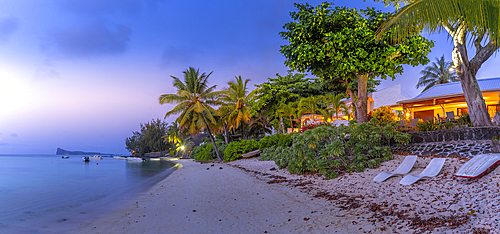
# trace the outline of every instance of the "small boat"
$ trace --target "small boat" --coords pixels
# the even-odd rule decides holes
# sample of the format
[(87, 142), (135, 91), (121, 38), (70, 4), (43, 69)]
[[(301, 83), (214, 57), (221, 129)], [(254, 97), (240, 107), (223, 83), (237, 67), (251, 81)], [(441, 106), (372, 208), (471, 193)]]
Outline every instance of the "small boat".
[(62, 156), (63, 159), (69, 159), (69, 156)]
[(104, 159), (100, 156), (96, 154), (97, 155), (95, 155), (91, 157), (90, 158), (90, 159), (95, 160), (100, 160)]
[(113, 157), (114, 159), (127, 160), (127, 157), (116, 156)]
[(128, 156), (127, 161), (136, 162), (141, 162), (146, 160), (143, 158), (129, 157)]
[(82, 161), (86, 162), (90, 162), (90, 158), (87, 156), (85, 156), (81, 158), (84, 160)]
[(475, 156), (464, 164), (455, 174), (455, 176), (460, 177), (475, 179), (481, 177), (486, 174), (492, 170), (498, 165), (500, 164), (500, 153), (494, 153), (490, 154), (482, 154)]

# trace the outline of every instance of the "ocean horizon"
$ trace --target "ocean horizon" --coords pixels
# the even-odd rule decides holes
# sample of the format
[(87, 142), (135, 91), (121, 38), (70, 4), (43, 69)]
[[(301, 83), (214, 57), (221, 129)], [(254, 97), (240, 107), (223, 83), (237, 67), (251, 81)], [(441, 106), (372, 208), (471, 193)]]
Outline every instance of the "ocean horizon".
[(166, 160), (149, 160), (142, 162), (115, 159), (111, 157), (105, 157), (101, 160), (93, 160), (84, 163), (81, 156), (71, 156), (64, 160), (61, 155), (11, 154), (0, 155), (0, 209), (0, 233), (48, 233), (67, 232), (110, 212), (119, 207), (120, 202), (131, 198), (140, 193), (145, 191), (166, 177), (175, 170), (176, 163)]

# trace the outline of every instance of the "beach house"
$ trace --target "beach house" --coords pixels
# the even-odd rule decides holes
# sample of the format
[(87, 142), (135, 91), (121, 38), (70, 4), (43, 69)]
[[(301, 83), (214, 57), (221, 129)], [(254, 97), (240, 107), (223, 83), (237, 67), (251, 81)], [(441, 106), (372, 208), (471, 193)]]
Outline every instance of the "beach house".
[[(468, 113), (467, 105), (460, 82), (453, 82), (444, 84), (436, 85), (418, 95), (411, 99), (397, 101), (398, 107), (392, 108), (395, 110), (401, 110), (405, 112), (409, 118), (426, 120), (446, 117), (446, 113), (453, 112), (454, 116), (458, 116), (464, 113)], [(499, 109), (500, 93), (500, 77), (495, 78), (478, 79), (477, 80), (491, 118), (493, 118), (495, 114)]]

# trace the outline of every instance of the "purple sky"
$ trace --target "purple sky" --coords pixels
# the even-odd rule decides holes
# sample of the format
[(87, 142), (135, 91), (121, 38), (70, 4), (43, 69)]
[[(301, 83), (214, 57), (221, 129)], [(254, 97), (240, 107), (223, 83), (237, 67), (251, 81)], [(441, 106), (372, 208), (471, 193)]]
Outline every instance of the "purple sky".
[[(251, 79), (251, 86), (263, 82), (277, 73), (286, 74), (287, 68), (283, 65), (284, 59), (278, 49), (284, 42), (279, 36), (283, 25), (290, 21), (289, 12), (294, 10), (293, 1), (278, 0), (230, 1), (120, 0), (83, 1), (79, 0), (3, 0), (0, 22), (0, 154), (32, 154), (36, 153), (53, 154), (58, 147), (70, 150), (97, 151), (105, 153), (126, 153), (124, 142), (131, 132), (139, 130), (139, 124), (162, 117), (172, 106), (158, 104), (158, 95), (175, 92), (170, 75), (181, 77), (182, 71), (191, 66), (206, 72), (214, 71), (209, 82), (221, 88), (236, 76)], [(400, 83), (405, 93), (412, 98), (421, 92), (415, 88), (422, 66), (414, 68), (409, 67), (394, 81), (383, 81), (378, 90)], [(428, 36), (437, 43), (429, 57), (432, 61), (444, 54), (450, 61), (452, 47), (445, 34)], [(500, 60), (495, 54), (480, 70), (478, 78), (498, 77), (498, 72), (494, 71)], [(335, 5), (362, 8), (373, 6), (384, 11), (383, 5), (361, 0), (335, 1)], [(313, 5), (318, 5), (323, 1), (308, 1)], [(166, 120), (171, 122), (176, 118), (172, 116)]]

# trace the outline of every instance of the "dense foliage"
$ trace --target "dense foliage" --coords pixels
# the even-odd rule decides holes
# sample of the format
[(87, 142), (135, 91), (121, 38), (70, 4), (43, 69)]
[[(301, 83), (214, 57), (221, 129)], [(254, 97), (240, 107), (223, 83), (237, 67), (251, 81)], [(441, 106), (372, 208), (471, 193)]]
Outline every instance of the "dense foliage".
[(253, 140), (244, 140), (231, 142), (226, 148), (224, 151), (224, 161), (233, 161), (242, 158), (242, 154), (244, 154), (255, 150), (259, 148), (259, 144), (256, 140), (252, 139)]
[(419, 121), (416, 126), (417, 131), (433, 131), (437, 130), (450, 129), (468, 127), (472, 126), (472, 123), (470, 118), (468, 114), (464, 114), (460, 116), (459, 117), (459, 118), (454, 121), (447, 121), (441, 122), (434, 119), (432, 119), (425, 121)]
[(286, 59), (285, 64), (292, 69), (301, 72), (310, 72), (314, 75), (326, 79), (333, 79), (335, 83), (351, 83), (357, 79), (358, 91), (356, 104), (357, 114), (356, 119), (360, 122), (367, 122), (367, 93), (368, 81), (379, 77), (383, 79), (390, 77), (394, 79), (395, 75), (403, 73), (403, 63), (415, 66), (429, 62), (427, 56), (433, 43), (418, 35), (413, 35), (406, 38), (398, 44), (392, 43), (389, 39), (390, 33), (382, 34), (378, 40), (375, 39), (376, 32), (380, 25), (390, 17), (391, 13), (386, 13), (369, 8), (362, 10), (352, 9), (345, 7), (331, 7), (332, 4), (325, 2), (316, 7), (307, 4), (295, 4), (297, 11), (289, 13), (294, 21), (284, 24), (284, 30), (280, 34), (283, 39), (287, 40), (289, 44), (281, 46), (281, 52)]
[[(218, 158), (217, 157), (213, 144), (209, 143), (206, 143), (196, 147), (195, 146), (191, 154), (191, 158), (194, 158), (195, 160), (204, 162), (211, 161)], [(217, 143), (216, 141), (217, 147), (219, 151), (219, 155), (223, 155), (224, 150), (226, 146), (223, 142), (219, 141)]]
[(260, 112), (269, 117), (276, 129), (278, 128), (279, 119), (278, 117), (282, 116), (277, 110), (283, 105), (298, 101), (302, 98), (314, 96), (324, 95), (330, 93), (338, 93), (345, 92), (345, 87), (338, 84), (333, 84), (328, 81), (322, 81), (318, 79), (305, 78), (305, 74), (295, 74), (289, 73), (285, 76), (283, 76), (276, 74), (277, 78), (268, 78), (268, 81), (261, 84), (256, 85), (255, 102), (249, 111), (253, 115)]
[(382, 106), (380, 107), (375, 109), (370, 113), (369, 114), (369, 119), (374, 118), (376, 119), (375, 125), (379, 125), (384, 123), (396, 121), (397, 115), (397, 114), (393, 112), (391, 108), (387, 106)]
[(293, 142), (291, 147), (275, 146), (264, 149), (261, 155), (261, 160), (274, 160), (280, 168), (287, 168), (289, 172), (294, 173), (302, 174), (306, 172), (318, 172), (324, 175), (328, 179), (335, 178), (339, 173), (346, 172), (361, 172), (367, 167), (373, 168), (382, 162), (392, 158), (392, 154), (389, 146), (391, 141), (402, 144), (407, 144), (410, 140), (410, 135), (396, 131), (396, 122), (387, 123), (377, 126), (373, 123), (377, 120), (373, 119), (369, 122), (356, 125), (354, 120), (347, 126), (322, 126), (306, 131), (302, 134), (297, 134), (292, 136)]
[(272, 146), (278, 146), (287, 147), (291, 146), (292, 142), (292, 136), (290, 136), (294, 134), (283, 135), (285, 134), (276, 134), (272, 135), (269, 135), (262, 138), (259, 142), (259, 150), (261, 151), (266, 148), (268, 148)]
[(143, 124), (140, 124), (140, 131), (133, 131), (133, 135), (127, 138), (125, 142), (126, 148), (129, 152), (133, 153), (137, 153), (143, 155), (150, 152), (158, 152), (165, 151), (173, 146), (169, 143), (164, 141), (163, 137), (167, 134), (167, 128), (168, 124), (164, 122), (159, 119)]

